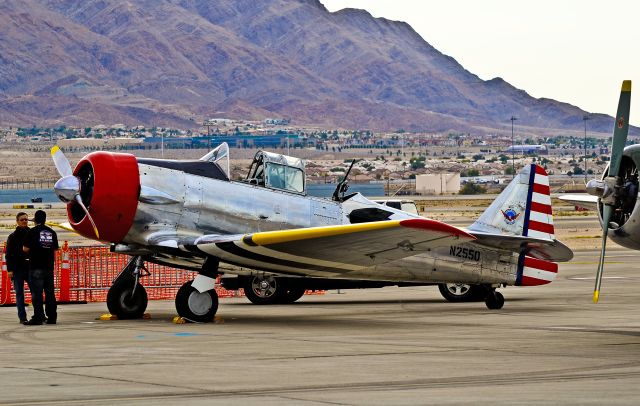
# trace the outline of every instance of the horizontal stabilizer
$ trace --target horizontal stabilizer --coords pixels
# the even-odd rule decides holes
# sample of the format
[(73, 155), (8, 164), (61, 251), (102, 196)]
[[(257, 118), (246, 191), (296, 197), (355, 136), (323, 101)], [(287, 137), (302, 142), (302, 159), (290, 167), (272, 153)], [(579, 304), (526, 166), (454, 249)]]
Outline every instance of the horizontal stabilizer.
[(572, 250), (558, 240), (550, 240), (531, 237), (486, 233), (473, 231), (468, 232), (476, 238), (475, 243), (492, 248), (503, 249), (526, 255), (542, 260), (558, 262), (565, 262), (570, 260), (574, 257)]
[(590, 210), (597, 210), (598, 201), (598, 197), (593, 195), (585, 194), (567, 194), (558, 196), (558, 199), (569, 203), (575, 206), (581, 207)]

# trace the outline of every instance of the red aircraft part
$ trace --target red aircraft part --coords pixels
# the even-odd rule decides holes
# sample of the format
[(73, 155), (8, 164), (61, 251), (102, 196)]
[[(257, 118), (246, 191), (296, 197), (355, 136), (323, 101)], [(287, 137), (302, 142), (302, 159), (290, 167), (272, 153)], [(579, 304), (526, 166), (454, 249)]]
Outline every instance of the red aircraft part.
[[(94, 152), (87, 155), (79, 162), (74, 171), (74, 175), (81, 179), (81, 197), (97, 227), (100, 241), (115, 242), (121, 242), (124, 237), (132, 226), (137, 207), (140, 188), (138, 164), (136, 158), (130, 154), (103, 152)], [(79, 204), (70, 202), (67, 206), (67, 213), (71, 225), (79, 234), (92, 239), (96, 238), (92, 225)]]

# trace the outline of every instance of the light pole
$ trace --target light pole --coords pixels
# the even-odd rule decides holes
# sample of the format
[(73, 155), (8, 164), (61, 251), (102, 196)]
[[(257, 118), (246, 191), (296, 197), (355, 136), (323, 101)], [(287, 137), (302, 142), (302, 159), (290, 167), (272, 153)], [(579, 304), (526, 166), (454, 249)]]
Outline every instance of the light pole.
[(586, 185), (587, 179), (587, 122), (590, 118), (586, 113), (583, 117), (584, 125), (584, 149), (585, 153), (584, 160), (584, 175), (585, 183)]
[(511, 120), (512, 140), (512, 178), (516, 177), (515, 176), (515, 153), (514, 134), (514, 121), (518, 119), (514, 116), (511, 116), (510, 120)]

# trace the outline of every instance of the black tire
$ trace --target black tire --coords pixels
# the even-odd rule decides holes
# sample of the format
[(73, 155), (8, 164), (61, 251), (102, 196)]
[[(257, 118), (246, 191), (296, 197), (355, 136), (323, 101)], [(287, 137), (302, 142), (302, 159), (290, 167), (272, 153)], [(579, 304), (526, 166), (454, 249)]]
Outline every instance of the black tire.
[(504, 296), (499, 292), (493, 291), (488, 294), (485, 300), (485, 303), (488, 309), (495, 310), (500, 309), (503, 307), (505, 300), (504, 301)]
[(284, 287), (276, 277), (270, 276), (264, 277), (252, 276), (245, 279), (243, 286), (246, 297), (254, 304), (261, 305), (265, 305), (281, 303), (283, 298), (286, 294)]
[(284, 304), (290, 304), (295, 302), (301, 298), (304, 294), (306, 290), (304, 287), (288, 287), (285, 291), (281, 297), (279, 303)]
[(142, 318), (146, 309), (148, 303), (148, 299), (146, 291), (142, 285), (138, 283), (136, 287), (134, 296), (132, 297), (134, 282), (133, 278), (122, 278), (116, 280), (112, 285), (107, 294), (107, 306), (110, 313), (122, 320), (127, 319), (135, 319)]
[(191, 321), (204, 323), (213, 321), (218, 308), (218, 297), (217, 292), (213, 289), (202, 293), (192, 287), (192, 280), (183, 284), (176, 294), (175, 305), (179, 316)]
[(442, 283), (438, 285), (441, 294), (448, 302), (469, 302), (481, 300), (486, 296), (486, 290), (480, 286), (461, 283)]

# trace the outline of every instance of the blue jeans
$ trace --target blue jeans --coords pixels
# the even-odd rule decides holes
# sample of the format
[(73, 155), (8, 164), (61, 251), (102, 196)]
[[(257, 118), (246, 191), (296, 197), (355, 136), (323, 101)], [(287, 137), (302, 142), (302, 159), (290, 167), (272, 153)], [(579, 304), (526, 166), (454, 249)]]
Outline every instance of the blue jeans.
[[(46, 317), (51, 321), (56, 321), (57, 317), (57, 307), (54, 288), (54, 276), (52, 271), (47, 271), (40, 269), (30, 269), (30, 289), (32, 297), (32, 302), (34, 314), (33, 318), (40, 321), (45, 321), (45, 309), (46, 311)], [(43, 308), (43, 291), (45, 296), (44, 309)]]
[(25, 280), (28, 284), (29, 282), (27, 271), (23, 272), (13, 272), (12, 280), (15, 292), (16, 301), (16, 305), (18, 313), (19, 320), (22, 321), (27, 320), (27, 316), (26, 312), (24, 296), (24, 286)]

